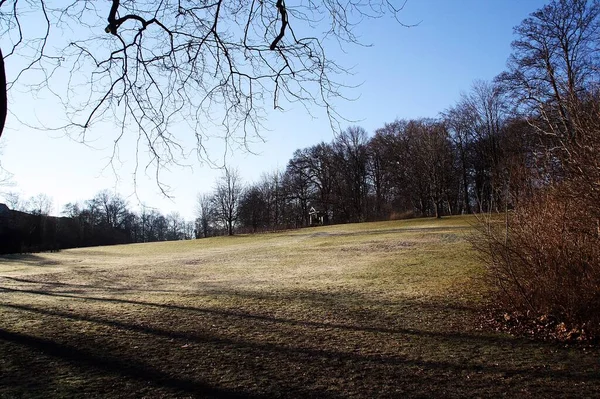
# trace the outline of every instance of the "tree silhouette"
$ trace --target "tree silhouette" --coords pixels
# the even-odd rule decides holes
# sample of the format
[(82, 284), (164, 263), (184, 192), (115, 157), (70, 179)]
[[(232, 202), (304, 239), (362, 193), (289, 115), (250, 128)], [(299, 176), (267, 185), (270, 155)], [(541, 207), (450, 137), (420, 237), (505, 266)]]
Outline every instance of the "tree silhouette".
[[(117, 124), (121, 132), (115, 141), (115, 154), (122, 138), (137, 131), (138, 150), (146, 149), (150, 157), (149, 164), (157, 168), (174, 163), (187, 155), (180, 129), (172, 128), (179, 124), (187, 125), (195, 136), (195, 154), (203, 160), (208, 157), (204, 144), (209, 131), (219, 127), (227, 140), (246, 145), (249, 138), (257, 135), (267, 108), (280, 109), (290, 103), (302, 103), (309, 113), (313, 104), (324, 108), (334, 129), (339, 127), (340, 117), (334, 107), (334, 100), (344, 96), (345, 85), (336, 79), (346, 69), (325, 54), (326, 43), (354, 44), (359, 42), (353, 29), (364, 20), (390, 15), (396, 18), (403, 5), (397, 6), (390, 0), (328, 0), (288, 3), (283, 0), (202, 0), (194, 1), (112, 0), (108, 2), (81, 0), (66, 3), (56, 0), (0, 0), (0, 33), (9, 45), (4, 58), (7, 63), (15, 60), (16, 75), (9, 78), (0, 89), (1, 124), (6, 116), (6, 93), (20, 82), (36, 93), (42, 90), (53, 96), (64, 109), (67, 123), (43, 128), (63, 129), (72, 137), (84, 142), (89, 128), (96, 122), (109, 121)], [(6, 80), (3, 66), (0, 62), (2, 78)], [(60, 36), (73, 38), (61, 42)]]

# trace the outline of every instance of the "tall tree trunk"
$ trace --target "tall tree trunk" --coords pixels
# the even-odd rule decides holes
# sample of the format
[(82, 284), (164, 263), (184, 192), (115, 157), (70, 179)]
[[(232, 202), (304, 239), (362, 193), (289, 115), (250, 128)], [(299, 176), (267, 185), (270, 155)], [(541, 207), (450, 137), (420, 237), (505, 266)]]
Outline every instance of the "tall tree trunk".
[(467, 164), (466, 159), (465, 152), (461, 144), (461, 156), (463, 188), (463, 199), (467, 214), (472, 214), (469, 198), (468, 185)]
[(0, 50), (0, 136), (1, 136), (4, 128), (7, 115), (8, 106), (7, 101), (7, 96), (6, 77), (5, 66), (1, 49)]

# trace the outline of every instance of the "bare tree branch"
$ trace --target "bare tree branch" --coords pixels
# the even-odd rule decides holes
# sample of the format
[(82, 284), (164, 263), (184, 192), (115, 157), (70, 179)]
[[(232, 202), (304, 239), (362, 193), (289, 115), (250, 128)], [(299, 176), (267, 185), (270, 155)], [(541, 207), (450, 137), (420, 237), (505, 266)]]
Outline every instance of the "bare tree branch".
[[(325, 49), (330, 41), (352, 44), (361, 44), (353, 30), (365, 19), (382, 17), (387, 14), (396, 17), (404, 5), (398, 7), (388, 0), (323, 0), (288, 4), (282, 0), (207, 0), (199, 2), (172, 0), (111, 1), (98, 3), (91, 0), (80, 0), (65, 4), (58, 0), (0, 0), (0, 32), (11, 46), (7, 56), (19, 72), (6, 83), (8, 91), (17, 84), (36, 93), (44, 92), (54, 96), (65, 112), (66, 123), (57, 126), (44, 123), (35, 126), (41, 129), (57, 129), (85, 143), (89, 129), (101, 121), (118, 125), (113, 153), (124, 138), (137, 131), (137, 143), (147, 148), (135, 153), (149, 163), (138, 170), (156, 170), (179, 163), (193, 153), (201, 160), (212, 162), (203, 143), (215, 131), (221, 131), (228, 144), (246, 148), (254, 139), (261, 140), (262, 124), (268, 108), (283, 109), (293, 104), (301, 104), (310, 113), (314, 106), (324, 109), (333, 129), (340, 130), (340, 122), (344, 120), (335, 109), (336, 101), (349, 97), (344, 93), (349, 87), (336, 79), (351, 71), (327, 57)], [(192, 132), (196, 147), (190, 152), (182, 127)], [(321, 37), (296, 34), (323, 30)], [(71, 40), (65, 43), (56, 32), (61, 31)]]
[(4, 61), (3, 54), (0, 48), (0, 137), (2, 133), (4, 128), (7, 115), (8, 105), (6, 83), (6, 74)]

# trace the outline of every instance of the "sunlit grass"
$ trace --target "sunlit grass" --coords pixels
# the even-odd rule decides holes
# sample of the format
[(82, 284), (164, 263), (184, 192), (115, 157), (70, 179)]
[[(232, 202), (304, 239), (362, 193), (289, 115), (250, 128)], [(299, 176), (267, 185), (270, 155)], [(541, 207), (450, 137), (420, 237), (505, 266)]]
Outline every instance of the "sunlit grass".
[(125, 397), (195, 397), (211, 391), (213, 396), (244, 395), (272, 397), (485, 397), (509, 394), (513, 396), (586, 395), (599, 390), (597, 356), (544, 344), (534, 344), (479, 328), (483, 268), (466, 239), (472, 232), (473, 217), (451, 217), (440, 220), (424, 219), (317, 227), (290, 231), (186, 241), (75, 249), (52, 253), (0, 257), (0, 397)]

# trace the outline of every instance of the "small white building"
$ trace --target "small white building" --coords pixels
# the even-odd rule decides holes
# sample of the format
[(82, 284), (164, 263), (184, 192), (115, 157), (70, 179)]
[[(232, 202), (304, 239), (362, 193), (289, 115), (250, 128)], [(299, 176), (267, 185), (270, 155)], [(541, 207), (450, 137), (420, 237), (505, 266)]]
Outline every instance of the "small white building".
[(324, 225), (325, 223), (325, 218), (326, 214), (324, 212), (318, 211), (313, 207), (311, 207), (309, 211), (309, 225), (311, 226), (315, 226)]

